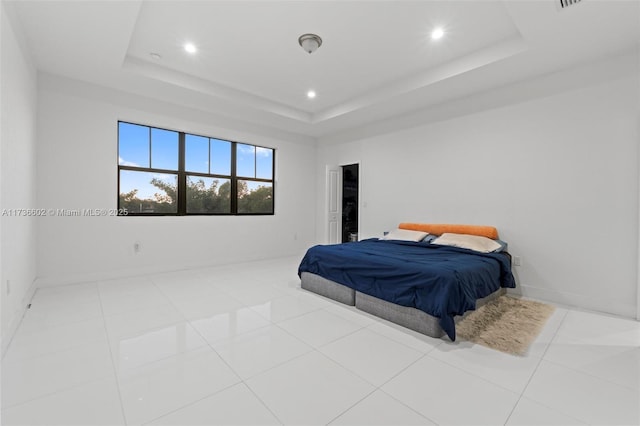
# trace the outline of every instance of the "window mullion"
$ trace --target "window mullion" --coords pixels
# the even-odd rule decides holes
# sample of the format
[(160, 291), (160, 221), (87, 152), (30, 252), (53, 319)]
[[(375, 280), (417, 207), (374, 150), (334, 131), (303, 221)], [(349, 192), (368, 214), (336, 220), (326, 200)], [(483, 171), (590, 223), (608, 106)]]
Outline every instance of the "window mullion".
[(180, 131), (179, 136), (179, 159), (178, 172), (177, 195), (177, 215), (186, 215), (186, 193), (187, 189), (186, 180), (185, 163), (186, 165), (185, 156), (185, 133)]
[(231, 211), (230, 213), (234, 215), (237, 214), (238, 200), (238, 194), (237, 190), (238, 186), (238, 182), (236, 166), (237, 150), (237, 143), (232, 141), (231, 152), (231, 186), (230, 191)]

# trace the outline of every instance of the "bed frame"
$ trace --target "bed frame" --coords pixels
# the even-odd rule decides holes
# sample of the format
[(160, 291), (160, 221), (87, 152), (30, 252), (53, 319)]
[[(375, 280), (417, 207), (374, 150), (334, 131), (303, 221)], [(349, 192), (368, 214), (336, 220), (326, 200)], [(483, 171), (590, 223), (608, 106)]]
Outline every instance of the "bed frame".
[[(309, 272), (302, 272), (301, 277), (301, 285), (303, 289), (310, 291), (361, 310), (431, 337), (437, 338), (442, 337), (445, 333), (439, 325), (439, 319), (418, 309), (399, 305), (357, 291), (353, 289)], [(494, 239), (498, 239), (498, 233), (495, 227), (487, 226), (442, 224), (406, 223), (400, 223), (399, 228), (426, 232), (437, 235), (448, 232), (479, 235)], [(477, 308), (506, 293), (506, 288), (501, 288), (486, 297), (476, 301)], [(456, 322), (472, 311), (468, 311), (465, 315), (456, 317)], [(511, 257), (508, 252), (504, 252), (505, 256)]]
[[(442, 337), (445, 333), (438, 323), (439, 319), (418, 309), (399, 305), (371, 296), (309, 272), (302, 272), (301, 277), (301, 284), (302, 288), (347, 305), (354, 306), (358, 309), (410, 329), (434, 338)], [(506, 293), (506, 289), (502, 288), (486, 297), (476, 301), (477, 308)], [(456, 321), (461, 320), (464, 316), (456, 317)]]

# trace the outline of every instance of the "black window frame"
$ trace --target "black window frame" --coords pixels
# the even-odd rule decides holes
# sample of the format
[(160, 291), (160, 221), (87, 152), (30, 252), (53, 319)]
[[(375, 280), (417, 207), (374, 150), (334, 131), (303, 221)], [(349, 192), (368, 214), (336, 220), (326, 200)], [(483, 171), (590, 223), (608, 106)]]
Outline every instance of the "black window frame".
[[(117, 127), (118, 160), (117, 169), (117, 203), (119, 216), (270, 216), (275, 215), (275, 190), (276, 152), (275, 148), (243, 142), (233, 141), (219, 137), (200, 135), (195, 133), (169, 129), (121, 120), (117, 120)], [(124, 165), (120, 164), (120, 123), (146, 127), (149, 128), (149, 163), (151, 167), (152, 149), (151, 131), (155, 129), (178, 133), (178, 170), (171, 170)], [(125, 211), (120, 204), (120, 178), (122, 170), (129, 171), (177, 175), (176, 196), (176, 213), (158, 212), (139, 212)], [(210, 144), (212, 139), (231, 143), (230, 168), (230, 175), (224, 175), (212, 173), (193, 172), (186, 170), (186, 135), (207, 138)], [(191, 213), (187, 212), (187, 179), (190, 176), (220, 179), (228, 179), (230, 183), (230, 212), (215, 212), (211, 213), (205, 212)], [(271, 212), (238, 212), (238, 181), (246, 181), (267, 183), (271, 184)], [(271, 150), (272, 155), (271, 162), (271, 179), (260, 178), (256, 177), (257, 163), (257, 154), (254, 154), (254, 177), (237, 176), (237, 145), (244, 145), (253, 146), (255, 151), (259, 148)], [(209, 164), (209, 172), (211, 168)]]

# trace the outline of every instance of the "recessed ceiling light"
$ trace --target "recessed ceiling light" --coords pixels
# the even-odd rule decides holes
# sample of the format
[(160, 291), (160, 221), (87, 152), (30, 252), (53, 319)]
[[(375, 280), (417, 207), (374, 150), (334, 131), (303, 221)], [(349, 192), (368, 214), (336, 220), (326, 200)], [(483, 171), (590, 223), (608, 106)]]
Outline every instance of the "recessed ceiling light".
[(307, 97), (310, 99), (312, 99), (316, 97), (316, 92), (313, 90), (309, 90), (307, 93)]
[(435, 28), (431, 33), (431, 37), (434, 41), (435, 40), (442, 38), (444, 34), (444, 30), (442, 28), (438, 27), (439, 28)]
[(184, 46), (185, 51), (186, 51), (189, 53), (196, 53), (197, 49), (195, 45), (191, 43), (186, 43)]
[(151, 54), (150, 52), (150, 57), (154, 60), (160, 60), (162, 58), (160, 54), (152, 52)]

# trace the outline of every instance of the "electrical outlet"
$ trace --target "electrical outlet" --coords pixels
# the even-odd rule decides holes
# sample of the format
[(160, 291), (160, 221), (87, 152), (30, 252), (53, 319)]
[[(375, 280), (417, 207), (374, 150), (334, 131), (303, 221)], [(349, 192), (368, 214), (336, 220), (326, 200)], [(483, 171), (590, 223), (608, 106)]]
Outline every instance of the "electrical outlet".
[(522, 257), (520, 256), (514, 256), (513, 259), (513, 265), (516, 266), (522, 266)]
[(141, 244), (138, 242), (134, 242), (133, 249), (136, 254), (140, 252), (141, 250)]

